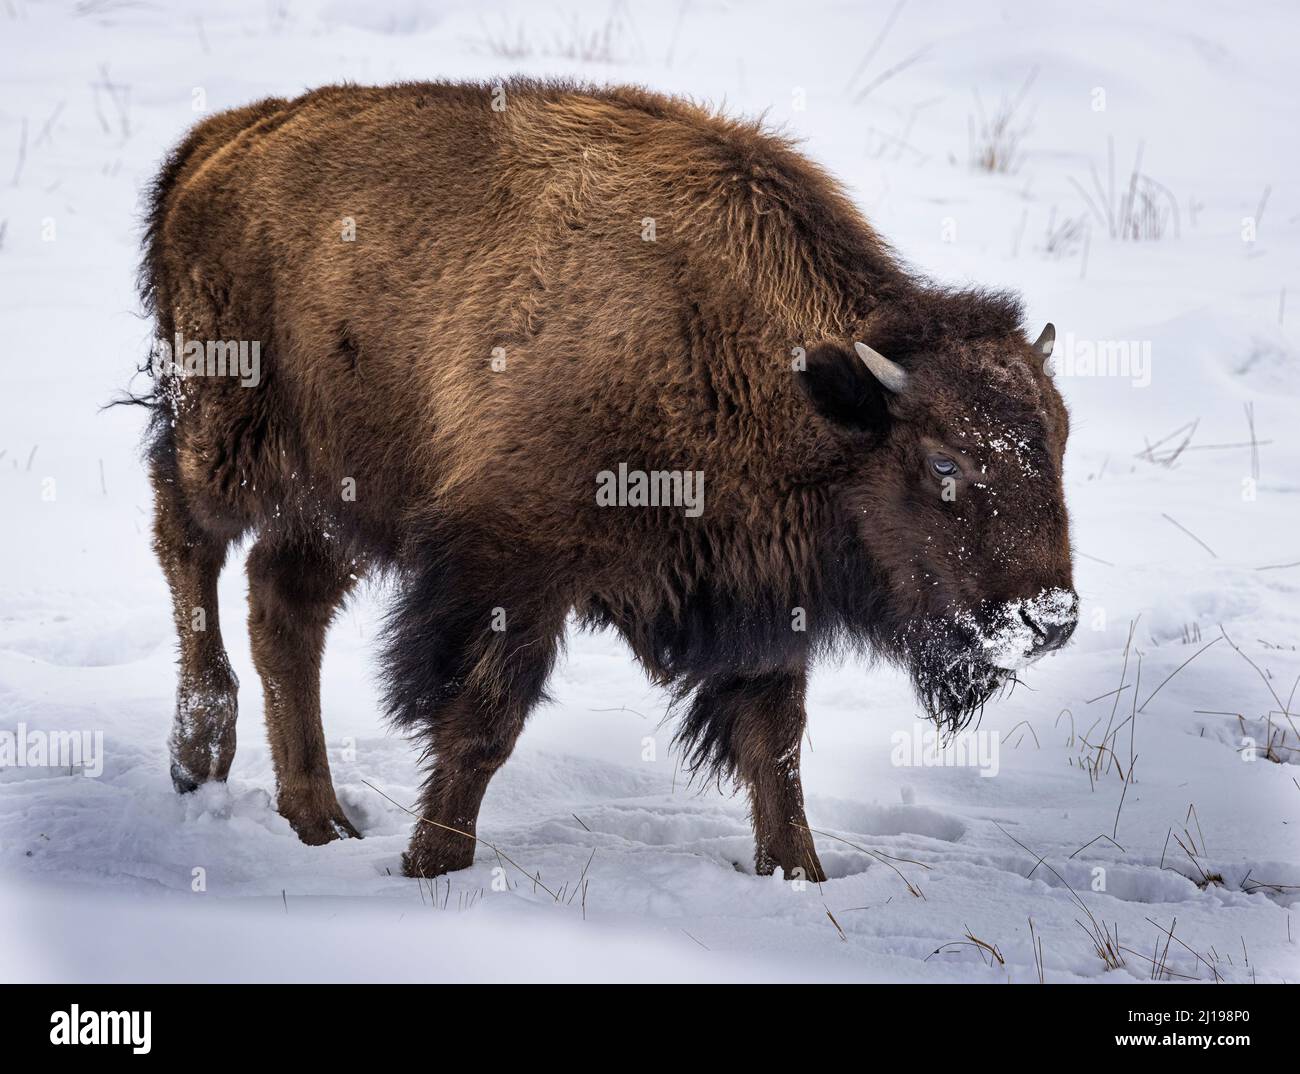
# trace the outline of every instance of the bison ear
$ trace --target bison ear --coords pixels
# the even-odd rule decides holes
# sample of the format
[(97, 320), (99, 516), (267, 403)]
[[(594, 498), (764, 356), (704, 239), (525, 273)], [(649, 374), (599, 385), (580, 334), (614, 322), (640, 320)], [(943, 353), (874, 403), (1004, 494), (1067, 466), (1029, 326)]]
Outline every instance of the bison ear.
[(817, 346), (806, 354), (804, 370), (796, 372), (796, 378), (812, 409), (833, 425), (850, 431), (859, 432), (882, 428), (889, 418), (884, 389), (859, 357), (847, 349), (831, 344)]

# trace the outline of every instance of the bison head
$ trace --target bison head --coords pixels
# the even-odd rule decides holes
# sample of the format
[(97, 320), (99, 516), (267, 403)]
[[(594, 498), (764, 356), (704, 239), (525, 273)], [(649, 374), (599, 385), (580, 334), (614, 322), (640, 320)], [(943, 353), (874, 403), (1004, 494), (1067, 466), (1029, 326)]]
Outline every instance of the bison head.
[(868, 635), (874, 648), (908, 668), (927, 713), (949, 732), (959, 730), (1018, 669), (1067, 642), (1078, 620), (1061, 471), (1069, 423), (1062, 399), (1045, 368), (1056, 335), (1050, 324), (1033, 344), (1015, 330), (910, 342), (892, 333), (899, 361), (885, 355), (891, 332), (876, 332), (875, 345), (825, 346), (811, 352), (800, 380), (808, 398), (839, 440), (844, 464), (835, 494), (853, 532), (853, 556), (870, 579), (844, 587), (862, 607), (841, 609), (845, 617)]

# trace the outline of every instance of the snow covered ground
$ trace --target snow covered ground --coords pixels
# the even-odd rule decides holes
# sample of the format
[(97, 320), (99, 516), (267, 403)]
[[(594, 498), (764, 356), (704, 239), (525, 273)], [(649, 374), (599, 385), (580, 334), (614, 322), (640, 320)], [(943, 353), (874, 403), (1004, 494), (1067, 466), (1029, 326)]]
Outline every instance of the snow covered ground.
[[(1294, 980), (1300, 977), (1300, 757), (1292, 697), (1300, 671), (1300, 276), (1300, 81), (1292, 52), (1300, 18), (1288, 5), (997, 2), (837, 3), (526, 4), (263, 0), (218, 4), (5, 1), (0, 22), (0, 730), (102, 735), (101, 773), (11, 765), (0, 771), (0, 978), (56, 980), (844, 979), (914, 981)], [(339, 618), (325, 659), (324, 718), (339, 796), (366, 838), (306, 848), (273, 809), (259, 685), (243, 634), (244, 574), (235, 560), (222, 580), (225, 635), (241, 684), (240, 748), (229, 785), (179, 799), (169, 785), (165, 747), (174, 683), (169, 601), (148, 544), (150, 494), (136, 455), (140, 414), (96, 409), (125, 385), (151, 338), (133, 293), (140, 188), (198, 113), (329, 82), (492, 76), (518, 72), (639, 83), (769, 115), (842, 179), (877, 227), (926, 273), (1022, 290), (1033, 329), (1054, 320), (1074, 427), (1067, 464), (1083, 619), (1072, 646), (1031, 669), (1013, 696), (989, 708), (965, 764), (931, 764), (904, 679), (888, 669), (826, 665), (815, 676), (803, 777), (828, 883), (803, 887), (752, 875), (752, 841), (742, 800), (683, 785), (661, 719), (665, 703), (611, 636), (573, 635), (553, 691), (487, 795), (479, 833), (539, 880), (529, 880), (491, 855), (431, 887), (396, 876), (411, 820), (399, 807), (417, 793), (416, 755), (377, 715), (373, 644), (386, 593), (368, 590)], [(1008, 171), (974, 169), (1005, 100), (1013, 112), (993, 155)], [(1139, 238), (1116, 237), (1131, 189)], [(1113, 359), (1112, 375), (1088, 375), (1099, 345)]]

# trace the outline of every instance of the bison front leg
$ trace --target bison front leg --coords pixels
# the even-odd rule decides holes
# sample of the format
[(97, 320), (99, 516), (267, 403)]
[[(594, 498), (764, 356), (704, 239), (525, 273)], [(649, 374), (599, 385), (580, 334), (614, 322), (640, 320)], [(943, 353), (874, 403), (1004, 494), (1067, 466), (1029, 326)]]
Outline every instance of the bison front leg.
[(406, 876), (429, 878), (469, 867), (473, 863), (477, 842), (478, 813), (491, 778), (510, 756), (524, 724), (528, 706), (521, 699), (500, 698), (472, 689), (439, 708), (428, 735), (434, 761), (421, 793), (414, 832), (401, 864)]
[(491, 778), (510, 756), (531, 709), (542, 699), (564, 624), (564, 609), (530, 597), (505, 597), (496, 586), (512, 581), (526, 594), (526, 568), (514, 569), (500, 562), (451, 568), (444, 562), (416, 581), (404, 595), (390, 623), (390, 645), (387, 657), (387, 703), (395, 722), (424, 736), (430, 766), (416, 811), (418, 817), (402, 867), (407, 876), (428, 878), (471, 866), (476, 849), (478, 812)]
[(708, 681), (696, 695), (685, 728), (687, 739), (715, 751), (715, 760), (745, 786), (749, 794), (755, 839), (755, 870), (760, 875), (771, 875), (778, 866), (788, 879), (801, 878), (822, 882), (825, 878), (805, 816), (800, 771), (800, 747), (806, 721), (804, 699), (807, 675), (802, 670), (747, 677), (728, 677)]

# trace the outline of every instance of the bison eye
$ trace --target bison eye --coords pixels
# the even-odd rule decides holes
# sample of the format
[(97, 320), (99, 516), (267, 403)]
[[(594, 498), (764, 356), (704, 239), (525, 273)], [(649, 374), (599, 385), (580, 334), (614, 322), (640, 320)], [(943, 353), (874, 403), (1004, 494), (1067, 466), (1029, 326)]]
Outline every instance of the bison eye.
[(930, 457), (929, 464), (932, 471), (936, 476), (943, 478), (955, 476), (959, 471), (959, 466), (952, 458), (942, 455), (936, 455)]

